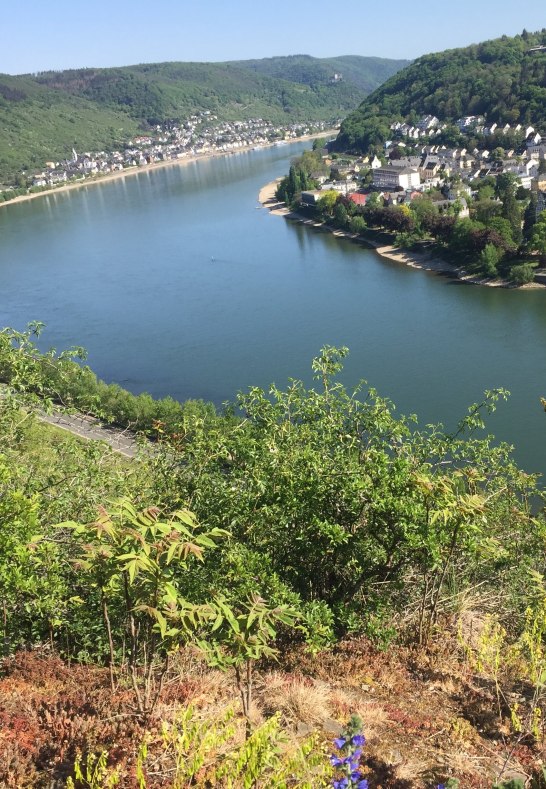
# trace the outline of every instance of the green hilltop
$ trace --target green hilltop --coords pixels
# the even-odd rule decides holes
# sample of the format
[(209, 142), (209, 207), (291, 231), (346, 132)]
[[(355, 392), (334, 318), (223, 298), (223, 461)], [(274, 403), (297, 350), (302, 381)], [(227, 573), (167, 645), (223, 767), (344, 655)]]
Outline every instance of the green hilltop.
[(352, 88), (356, 87), (365, 93), (369, 93), (399, 70), (408, 64), (408, 60), (396, 60), (373, 57), (347, 56), (317, 59), (308, 55), (295, 55), (291, 56), (266, 58), (257, 60), (236, 61), (232, 64), (265, 75), (298, 83), (314, 86), (329, 83), (335, 73), (342, 74), (344, 83)]
[(443, 121), (450, 122), (466, 114), (483, 115), (491, 122), (532, 124), (539, 127), (546, 123), (546, 51), (533, 49), (546, 45), (546, 29), (535, 33), (525, 32), (514, 37), (503, 37), (466, 47), (423, 56), (393, 76), (367, 97), (356, 111), (352, 112), (343, 123), (338, 139), (338, 148), (361, 151), (380, 144), (389, 137), (389, 126), (395, 120), (407, 120), (411, 123), (424, 114), (433, 114)]
[[(366, 94), (408, 62), (354, 56), (319, 60), (306, 55), (286, 58), (218, 63), (173, 63), (143, 64), (119, 68), (91, 68), (15, 76), (0, 74), (0, 181), (13, 178), (19, 171), (41, 168), (46, 160), (66, 157), (74, 146), (78, 150), (110, 150), (120, 146), (136, 133), (154, 124), (183, 119), (196, 112), (209, 110), (221, 120), (233, 121), (259, 117), (281, 124), (303, 121), (326, 120), (342, 117), (359, 103)], [(334, 74), (342, 74), (342, 78), (335, 80)]]

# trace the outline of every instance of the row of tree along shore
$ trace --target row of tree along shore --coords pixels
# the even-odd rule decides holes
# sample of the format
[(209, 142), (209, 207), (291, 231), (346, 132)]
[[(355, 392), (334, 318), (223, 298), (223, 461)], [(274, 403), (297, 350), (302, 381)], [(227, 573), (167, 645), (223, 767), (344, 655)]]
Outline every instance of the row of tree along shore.
[[(293, 161), (288, 175), (279, 182), (276, 192), (277, 199), (299, 213), (364, 238), (376, 235), (379, 230), (390, 235), (382, 237), (382, 244), (388, 239), (394, 246), (411, 251), (427, 251), (445, 260), (461, 273), (481, 282), (517, 286), (528, 284), (543, 277), (543, 267), (546, 262), (546, 212), (537, 212), (537, 196), (535, 192), (518, 187), (514, 176), (509, 173), (481, 179), (477, 183), (469, 210), (462, 212), (463, 202), (448, 199), (437, 189), (416, 193), (400, 202), (390, 193), (364, 186), (357, 191), (346, 194), (338, 189), (317, 189), (332, 171), (351, 164), (350, 157), (329, 153), (318, 144)], [(366, 180), (366, 172), (360, 172), (362, 179)]]

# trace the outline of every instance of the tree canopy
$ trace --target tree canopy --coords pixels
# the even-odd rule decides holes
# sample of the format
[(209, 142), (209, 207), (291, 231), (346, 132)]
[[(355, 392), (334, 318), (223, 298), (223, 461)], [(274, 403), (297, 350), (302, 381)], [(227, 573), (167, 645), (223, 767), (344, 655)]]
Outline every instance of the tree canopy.
[(462, 48), (423, 56), (395, 75), (365, 99), (358, 109), (346, 118), (342, 125), (337, 144), (340, 149), (363, 151), (389, 138), (389, 125), (395, 120), (414, 122), (422, 115), (433, 114), (446, 123), (467, 114), (484, 115), (490, 122), (541, 125), (546, 121), (546, 52), (530, 52), (530, 47), (546, 44), (546, 29), (536, 33), (496, 39)]

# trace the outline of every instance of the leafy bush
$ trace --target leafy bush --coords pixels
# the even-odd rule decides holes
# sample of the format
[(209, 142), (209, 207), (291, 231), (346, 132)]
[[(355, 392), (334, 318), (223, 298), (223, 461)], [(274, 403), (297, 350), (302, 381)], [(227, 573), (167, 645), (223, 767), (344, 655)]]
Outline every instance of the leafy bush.
[(534, 278), (534, 267), (532, 263), (525, 263), (511, 267), (509, 278), (514, 285), (519, 286), (533, 282)]
[[(255, 594), (275, 607), (289, 606), (302, 613), (301, 632), (312, 636), (315, 651), (345, 632), (373, 634), (375, 640), (386, 643), (392, 636), (392, 623), (403, 611), (412, 610), (419, 640), (427, 641), (449, 590), (477, 583), (504, 592), (508, 611), (523, 613), (521, 573), (534, 566), (544, 531), (543, 520), (534, 518), (527, 502), (537, 494), (535, 478), (522, 474), (512, 461), (509, 448), (474, 436), (483, 425), (482, 412), (492, 411), (504, 391), (487, 392), (483, 402), (472, 407), (454, 435), (435, 427), (419, 429), (410, 420), (394, 417), (392, 405), (371, 388), (362, 398), (363, 385), (351, 393), (334, 380), (348, 349), (325, 347), (312, 365), (319, 388), (308, 388), (293, 380), (285, 391), (273, 386), (268, 393), (255, 387), (238, 398), (239, 419), (232, 412), (220, 417), (200, 407), (186, 411), (172, 400), (159, 402), (96, 382), (94, 410), (122, 414), (125, 420), (149, 419), (152, 411), (174, 422), (175, 433), (162, 432), (162, 441), (138, 464), (140, 513), (148, 510), (150, 500), (166, 513), (191, 509), (199, 522), (232, 535), (229, 543), (215, 551), (214, 562), (194, 563), (189, 586), (180, 567), (170, 581), (191, 605), (205, 603), (218, 596), (236, 611)], [(60, 398), (60, 391), (74, 392), (74, 400), (87, 398), (94, 376), (65, 355), (38, 354), (30, 336), (4, 330), (0, 335), (0, 372), (22, 398), (38, 393)], [(48, 523), (38, 514), (45, 541), (54, 555), (48, 568), (58, 573), (57, 615), (35, 619), (39, 629), (52, 620), (61, 622), (71, 650), (88, 631), (95, 633), (97, 655), (109, 650), (103, 603), (93, 590), (104, 584), (88, 572), (78, 574), (59, 564), (61, 555)], [(120, 569), (112, 557), (117, 575), (112, 613), (114, 622), (132, 618), (121, 591)], [(130, 548), (128, 528), (139, 531), (135, 523), (119, 526), (121, 554), (142, 554), (136, 543)], [(78, 534), (74, 530), (63, 546), (63, 554), (77, 558)], [(94, 483), (78, 479), (79, 496), (90, 505)], [(91, 547), (93, 528), (105, 528), (105, 507), (85, 540)], [(67, 497), (61, 501), (64, 517), (80, 506)], [(158, 614), (154, 624), (140, 625), (140, 632), (165, 629)], [(13, 609), (13, 623), (25, 621), (22, 608)], [(168, 618), (160, 603), (141, 602)], [(89, 607), (77, 604), (76, 599), (92, 601)], [(49, 503), (46, 513), (59, 511)], [(17, 489), (19, 475), (9, 485)], [(84, 648), (94, 650), (91, 638)], [(13, 533), (15, 542), (26, 537)], [(30, 520), (25, 535), (34, 529)]]

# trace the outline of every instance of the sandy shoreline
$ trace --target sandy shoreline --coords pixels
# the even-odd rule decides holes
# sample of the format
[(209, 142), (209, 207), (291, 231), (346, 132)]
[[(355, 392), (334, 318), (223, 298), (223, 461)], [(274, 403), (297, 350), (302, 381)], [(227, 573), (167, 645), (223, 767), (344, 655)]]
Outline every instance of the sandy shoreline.
[[(375, 250), (379, 255), (389, 260), (413, 268), (431, 272), (458, 280), (465, 283), (497, 288), (515, 288), (511, 283), (503, 280), (492, 281), (467, 274), (465, 271), (438, 257), (434, 257), (427, 253), (422, 253), (406, 250), (390, 245), (385, 245), (368, 238), (342, 230), (333, 228), (324, 223), (315, 221), (295, 212), (290, 211), (283, 203), (279, 203), (275, 197), (275, 191), (280, 178), (262, 187), (259, 193), (258, 199), (262, 206), (268, 208), (271, 214), (284, 216), (307, 226), (326, 230), (339, 237), (364, 243)], [(519, 290), (529, 290), (544, 289), (546, 285), (535, 282), (517, 288)]]
[[(60, 194), (92, 185), (105, 183), (142, 173), (146, 173), (156, 170), (174, 166), (179, 166), (198, 161), (205, 161), (216, 158), (235, 155), (253, 150), (252, 145), (247, 147), (231, 151), (215, 151), (204, 154), (189, 155), (179, 159), (161, 161), (95, 176), (88, 177), (73, 183), (69, 183), (39, 192), (19, 196), (7, 201), (0, 202), (0, 207), (13, 205), (18, 203), (52, 195)], [(303, 136), (293, 140), (287, 141), (286, 145), (331, 135), (338, 130), (326, 130), (321, 132)], [(277, 142), (260, 145), (263, 149), (274, 147)]]
[(284, 202), (279, 202), (276, 198), (275, 194), (278, 185), (282, 179), (282, 177), (278, 177), (278, 178), (262, 187), (258, 195), (258, 201), (263, 207), (268, 208), (269, 212), (276, 215), (291, 216), (289, 217), (303, 221), (307, 219), (287, 208)]
[(283, 178), (278, 178), (273, 181), (265, 185), (260, 191), (258, 197), (258, 202), (265, 206), (269, 207), (271, 203), (275, 201), (275, 193), (277, 186), (282, 179)]
[[(516, 286), (505, 280), (491, 280), (468, 274), (463, 270), (446, 261), (428, 254), (401, 249), (390, 245), (382, 245), (371, 240), (366, 239), (379, 255), (393, 261), (410, 267), (435, 273), (459, 280), (461, 282), (495, 288), (516, 289)], [(534, 282), (525, 285), (519, 286), (517, 290), (529, 290), (544, 289), (546, 286), (540, 283)]]

